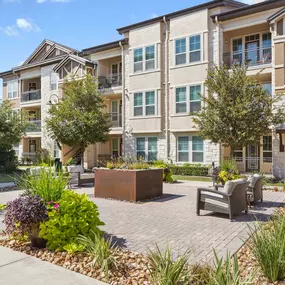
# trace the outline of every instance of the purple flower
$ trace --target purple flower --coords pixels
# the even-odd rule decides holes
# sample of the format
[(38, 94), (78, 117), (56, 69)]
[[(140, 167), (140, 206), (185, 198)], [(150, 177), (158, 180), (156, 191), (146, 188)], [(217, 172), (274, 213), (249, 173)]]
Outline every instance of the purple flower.
[(54, 209), (58, 209), (59, 208), (59, 204), (57, 203), (54, 205)]

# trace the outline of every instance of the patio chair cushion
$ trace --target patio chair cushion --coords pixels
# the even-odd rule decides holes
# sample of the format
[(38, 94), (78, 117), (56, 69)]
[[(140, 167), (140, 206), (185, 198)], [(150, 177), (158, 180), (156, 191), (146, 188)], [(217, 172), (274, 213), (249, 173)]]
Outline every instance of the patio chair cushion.
[[(228, 208), (228, 203), (220, 201), (217, 201), (213, 199), (209, 198), (205, 198), (205, 202), (207, 203), (216, 205), (224, 208)], [(218, 195), (218, 190), (217, 193), (214, 193), (205, 191), (201, 191), (202, 196), (204, 194), (210, 196), (219, 198), (223, 198), (223, 195), (219, 194)]]
[(253, 174), (255, 175), (250, 175), (247, 180), (249, 182), (250, 182), (249, 186), (252, 187), (254, 187), (256, 182), (257, 182), (257, 181), (261, 176), (258, 174)]
[(220, 191), (227, 194), (232, 194), (237, 185), (244, 183), (245, 183), (245, 180), (243, 179), (237, 179), (235, 180), (231, 180), (226, 182), (224, 187), (223, 188), (222, 187)]

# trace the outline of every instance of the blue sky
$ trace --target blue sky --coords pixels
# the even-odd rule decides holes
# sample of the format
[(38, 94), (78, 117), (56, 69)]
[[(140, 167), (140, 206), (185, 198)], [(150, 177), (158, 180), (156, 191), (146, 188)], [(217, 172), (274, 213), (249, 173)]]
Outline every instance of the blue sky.
[[(6, 71), (22, 63), (45, 38), (56, 41), (71, 47), (78, 49), (86, 48), (92, 46), (116, 40), (122, 38), (115, 29), (117, 28), (171, 12), (205, 2), (204, 0), (181, 0), (175, 1), (155, 0), (145, 0), (141, 2), (132, 0), (110, 0), (106, 1), (98, 0), (0, 0), (0, 71)], [(0, 98), (1, 96), (2, 88), (0, 88)]]

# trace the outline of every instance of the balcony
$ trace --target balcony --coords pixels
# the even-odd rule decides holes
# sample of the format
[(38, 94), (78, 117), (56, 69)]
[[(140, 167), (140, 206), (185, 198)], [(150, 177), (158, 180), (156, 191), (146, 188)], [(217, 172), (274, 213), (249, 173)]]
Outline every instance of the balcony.
[(99, 90), (110, 89), (110, 88), (122, 86), (122, 74), (118, 74), (120, 73), (116, 74), (112, 74), (111, 76), (99, 76), (98, 78), (99, 86)]
[(39, 89), (40, 90), (36, 90), (30, 91), (22, 92), (21, 97), (21, 103), (25, 103), (33, 101), (36, 101), (41, 99), (41, 90)]
[(258, 66), (262, 65), (271, 64), (272, 60), (272, 51), (271, 47), (265, 47), (267, 48), (262, 48), (248, 49), (243, 51), (224, 53), (223, 56), (223, 62), (229, 69), (233, 64), (234, 66), (243, 64), (243, 63), (250, 67), (253, 66)]
[(41, 132), (41, 120), (32, 120), (34, 121), (30, 121), (29, 120), (28, 125), (26, 128), (26, 132), (33, 133), (37, 132)]
[(114, 113), (110, 113), (111, 128), (121, 128), (122, 126), (122, 114), (117, 112), (112, 112)]

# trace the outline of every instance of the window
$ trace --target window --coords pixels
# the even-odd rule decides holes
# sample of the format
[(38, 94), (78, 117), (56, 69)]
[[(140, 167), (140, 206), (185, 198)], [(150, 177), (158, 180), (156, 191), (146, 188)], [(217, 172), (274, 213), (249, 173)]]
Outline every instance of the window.
[(177, 140), (177, 161), (180, 162), (184, 162), (203, 163), (204, 161), (204, 143), (203, 139), (198, 136), (179, 136)]
[(263, 162), (272, 162), (272, 136), (263, 136)]
[(263, 83), (262, 86), (265, 91), (269, 94), (272, 95), (272, 84), (270, 83)]
[(189, 41), (190, 50), (189, 61), (190, 63), (200, 61), (201, 57), (201, 50), (200, 39), (200, 35), (195, 35), (197, 36), (191, 36), (189, 39), (190, 43)]
[(136, 142), (137, 148), (137, 157), (138, 159), (142, 159), (148, 161), (152, 161), (157, 160), (157, 137), (140, 137), (139, 139), (138, 137)]
[(183, 113), (191, 113), (196, 112), (201, 110), (201, 92), (202, 86), (200, 85), (191, 85), (193, 86), (185, 87), (180, 87), (176, 88), (175, 95), (176, 110), (176, 114)]
[(242, 147), (238, 147), (240, 148), (234, 149), (233, 156), (234, 160), (239, 161), (237, 162), (242, 162), (243, 160), (243, 151)]
[(283, 18), (278, 21), (277, 22), (277, 35), (279, 36), (283, 35)]
[(143, 92), (135, 93), (134, 96), (134, 116), (151, 116), (156, 114), (156, 104), (155, 91), (148, 91), (148, 92), (141, 93)]
[(272, 52), (271, 47), (271, 33), (264, 33), (266, 34), (262, 34), (262, 64), (271, 63)]
[(143, 49), (141, 48), (139, 48), (134, 50), (134, 73), (143, 71)]
[(119, 140), (118, 138), (114, 138), (113, 140), (112, 138), (112, 157), (114, 158), (118, 158), (119, 154), (119, 143), (118, 139)]
[(18, 82), (16, 79), (15, 81), (11, 81), (7, 83), (8, 95), (8, 99), (13, 99), (18, 97)]
[(155, 46), (153, 45), (142, 48), (140, 48), (134, 49), (134, 73), (139, 72), (151, 70), (155, 69)]
[(58, 82), (57, 77), (57, 73), (51, 73), (50, 78), (50, 90), (57, 90), (57, 80)]
[(118, 120), (118, 101), (112, 101), (111, 106), (111, 110), (112, 108), (111, 112), (112, 112), (111, 114), (111, 118), (112, 122), (117, 122)]
[(155, 69), (155, 46), (153, 45), (151, 46), (149, 46), (145, 48), (145, 70), (150, 70)]
[(237, 64), (241, 64), (243, 60), (242, 61), (243, 54), (242, 39), (240, 38), (238, 39), (234, 39), (232, 45), (233, 43), (233, 53), (232, 64), (236, 65)]
[(135, 93), (134, 96), (134, 116), (143, 116), (143, 93)]
[(185, 64), (186, 62), (186, 38), (182, 38), (184, 39), (177, 39), (175, 42), (175, 61), (176, 65)]
[(192, 139), (192, 162), (202, 162), (205, 160), (203, 159), (204, 153), (204, 143), (203, 139), (197, 136), (193, 136)]
[(190, 112), (196, 112), (201, 110), (201, 99), (200, 95), (201, 91), (201, 85), (196, 85), (198, 86), (190, 86)]
[(176, 88), (176, 113), (186, 113), (187, 111), (187, 105), (186, 100), (187, 102), (186, 95), (186, 87), (181, 87), (183, 88)]

